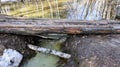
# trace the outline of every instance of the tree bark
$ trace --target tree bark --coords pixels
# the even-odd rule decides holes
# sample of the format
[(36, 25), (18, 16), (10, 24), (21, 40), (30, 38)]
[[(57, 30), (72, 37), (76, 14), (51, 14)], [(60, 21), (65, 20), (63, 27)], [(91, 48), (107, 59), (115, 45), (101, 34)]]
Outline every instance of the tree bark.
[(68, 18), (71, 19), (87, 20), (101, 20), (106, 19), (108, 20), (113, 19), (111, 20), (115, 19), (116, 15), (116, 11), (117, 13), (116, 9), (117, 7), (116, 6), (120, 5), (120, 0), (69, 0), (71, 1), (69, 5), (67, 6), (71, 6), (65, 9), (68, 9)]
[(32, 20), (28, 19), (18, 19), (12, 18), (14, 19), (10, 18), (12, 19), (1, 19), (0, 22), (0, 33), (12, 33), (17, 34), (32, 35), (36, 35), (44, 33), (55, 33), (70, 34), (101, 34), (116, 33), (120, 33), (120, 21), (104, 21), (106, 20), (102, 21), (83, 21), (69, 20), (65, 20), (49, 19), (30, 19)]

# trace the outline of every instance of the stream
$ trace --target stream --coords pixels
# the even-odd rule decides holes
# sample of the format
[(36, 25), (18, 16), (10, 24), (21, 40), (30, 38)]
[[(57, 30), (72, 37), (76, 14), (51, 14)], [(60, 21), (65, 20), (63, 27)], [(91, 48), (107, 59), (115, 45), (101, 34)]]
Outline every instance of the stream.
[[(25, 67), (57, 67), (58, 64), (57, 64), (60, 59), (59, 57), (52, 55), (39, 52), (37, 52), (36, 56), (32, 58), (22, 66)], [(61, 44), (65, 42), (66, 41), (66, 37), (56, 40), (44, 40), (40, 41), (39, 45), (40, 44), (39, 46), (42, 47), (46, 48), (53, 49), (60, 51), (61, 51), (60, 47), (61, 49)]]

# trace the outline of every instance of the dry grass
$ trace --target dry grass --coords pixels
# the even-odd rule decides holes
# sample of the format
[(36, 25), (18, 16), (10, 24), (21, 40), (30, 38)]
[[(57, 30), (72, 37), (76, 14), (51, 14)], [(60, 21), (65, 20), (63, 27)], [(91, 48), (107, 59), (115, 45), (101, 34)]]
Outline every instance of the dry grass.
[[(43, 18), (65, 18), (66, 13), (65, 10), (64, 3), (65, 3), (69, 0), (41, 0), (43, 1), (39, 0), (38, 1), (38, 2), (35, 0), (32, 2), (25, 2), (25, 4), (21, 3), (23, 2), (19, 3), (21, 2), (15, 3), (10, 3), (2, 4), (2, 8), (1, 6), (3, 12), (2, 13), (14, 16), (28, 17), (33, 18), (38, 18), (36, 17)], [(9, 8), (6, 8), (7, 7)]]

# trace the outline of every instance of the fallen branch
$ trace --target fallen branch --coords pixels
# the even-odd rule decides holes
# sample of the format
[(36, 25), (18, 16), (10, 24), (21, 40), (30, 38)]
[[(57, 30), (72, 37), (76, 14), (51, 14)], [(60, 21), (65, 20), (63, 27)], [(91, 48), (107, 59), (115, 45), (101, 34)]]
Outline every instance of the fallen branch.
[(28, 47), (33, 50), (43, 52), (41, 53), (46, 53), (55, 55), (66, 59), (68, 59), (72, 56), (69, 54), (67, 54), (59, 51), (53, 50), (46, 48), (36, 46), (29, 44)]

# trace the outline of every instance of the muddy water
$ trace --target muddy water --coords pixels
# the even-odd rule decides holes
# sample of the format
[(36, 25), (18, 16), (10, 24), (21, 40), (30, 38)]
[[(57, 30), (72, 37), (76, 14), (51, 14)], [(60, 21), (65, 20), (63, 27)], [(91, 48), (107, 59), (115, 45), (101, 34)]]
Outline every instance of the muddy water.
[[(37, 52), (37, 55), (31, 59), (26, 63), (25, 64), (23, 67), (57, 67), (58, 64), (57, 64), (60, 59), (59, 57), (52, 55), (43, 53)], [(39, 43), (41, 47), (49, 48), (52, 49), (59, 50), (60, 52), (61, 45), (64, 41), (65, 43), (66, 38), (62, 38), (58, 40), (43, 40), (39, 42), (41, 43)]]

